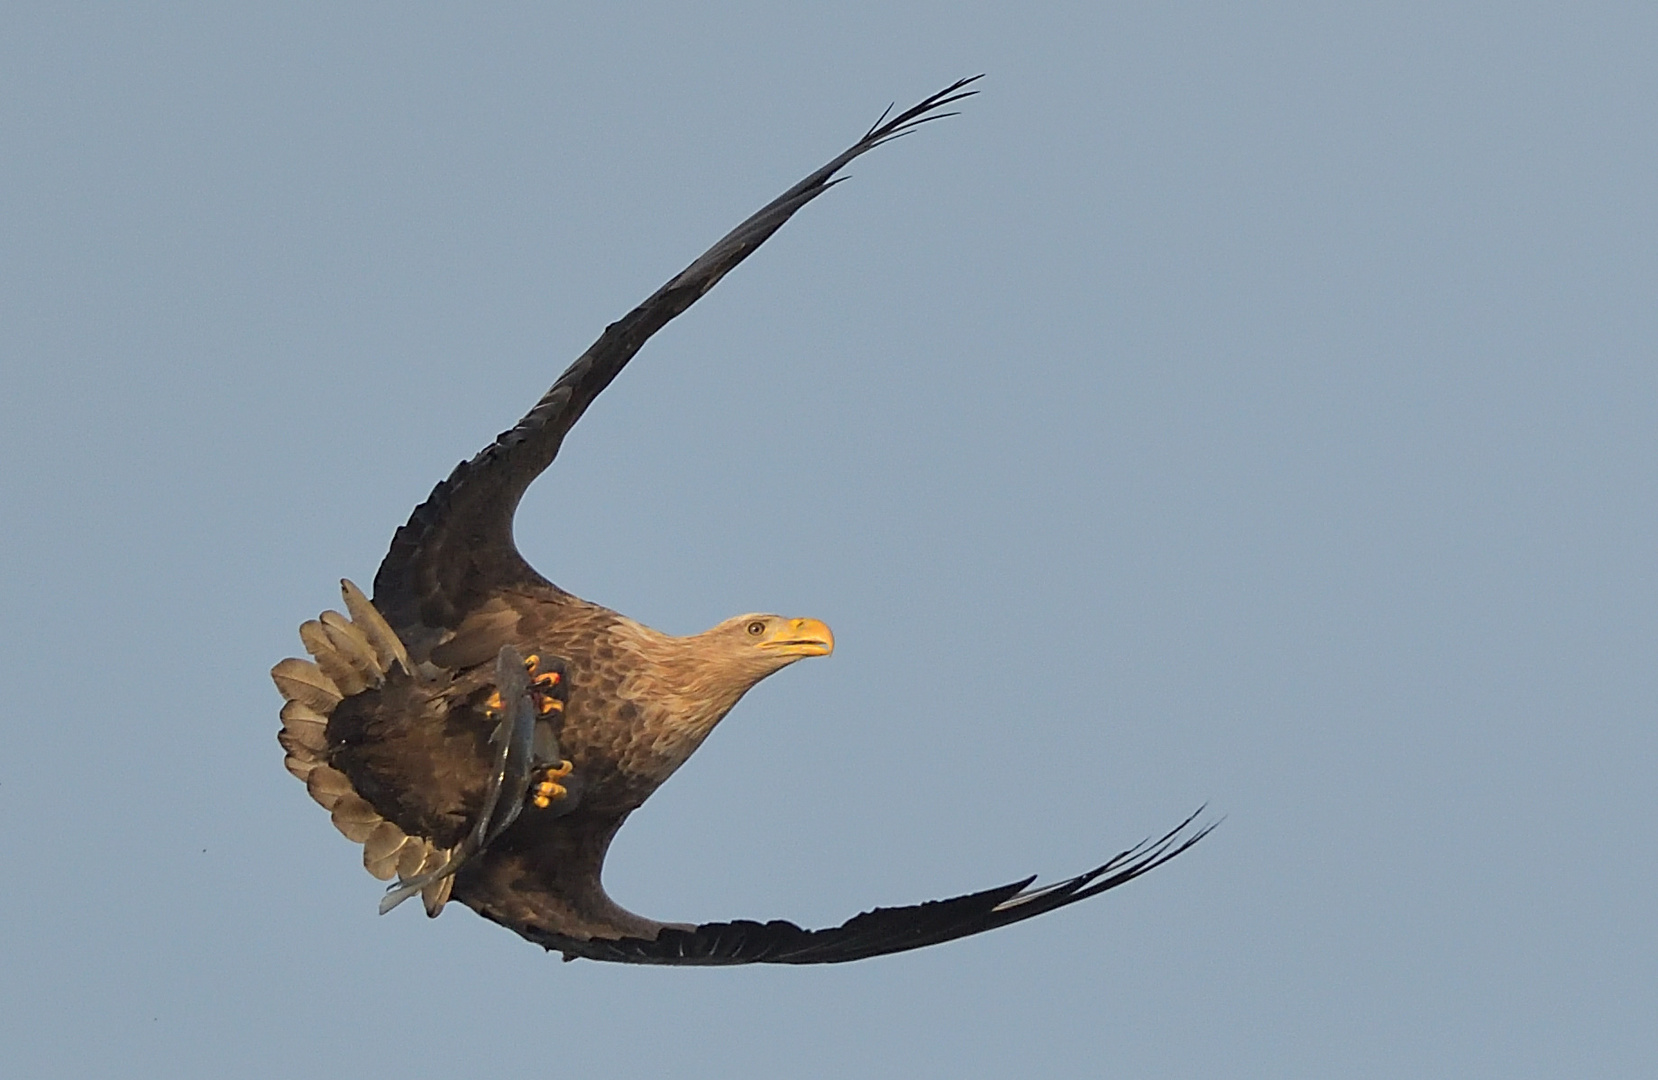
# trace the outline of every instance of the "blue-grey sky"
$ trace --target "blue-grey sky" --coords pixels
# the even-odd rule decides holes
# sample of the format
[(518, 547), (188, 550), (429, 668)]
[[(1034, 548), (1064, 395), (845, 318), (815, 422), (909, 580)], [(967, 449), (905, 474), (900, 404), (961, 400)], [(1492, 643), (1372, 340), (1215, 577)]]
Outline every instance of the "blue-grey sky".
[[(0, 615), (0, 804), (6, 877), (0, 922), (0, 1074), (9, 1076), (1159, 1077), (1578, 1077), (1658, 1073), (1657, 736), (1658, 364), (1658, 9), (1636, 4), (751, 4), (12, 5), (0, 21)], [(1208, 802), (1224, 825), (1194, 851), (1119, 892), (992, 935), (841, 968), (686, 971), (566, 964), (462, 909), (375, 917), (379, 886), (281, 765), (270, 664), (297, 651), (296, 623), (337, 602), (340, 575), (368, 584), (393, 530), (440, 476), (510, 423), (601, 330), (751, 211), (856, 138), (880, 112), (982, 70), (984, 92), (949, 119), (872, 154), (643, 352), (577, 428), (517, 520), (525, 554), (562, 586), (675, 633), (756, 608), (825, 618), (840, 648), (762, 684), (622, 833), (607, 880), (624, 905), (664, 919), (785, 918), (823, 926), (866, 908), (1080, 870)]]

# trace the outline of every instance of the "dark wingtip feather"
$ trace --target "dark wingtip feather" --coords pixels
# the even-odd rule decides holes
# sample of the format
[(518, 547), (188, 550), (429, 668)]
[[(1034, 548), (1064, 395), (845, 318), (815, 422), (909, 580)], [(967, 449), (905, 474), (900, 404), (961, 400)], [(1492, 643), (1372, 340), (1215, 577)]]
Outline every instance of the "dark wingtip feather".
[(983, 78), (981, 74), (958, 80), (896, 116), (890, 116), (895, 105), (890, 104), (859, 142), (867, 148), (885, 142), (923, 123), (957, 113), (937, 113), (938, 109), (977, 94), (979, 90), (964, 90), (963, 88)]

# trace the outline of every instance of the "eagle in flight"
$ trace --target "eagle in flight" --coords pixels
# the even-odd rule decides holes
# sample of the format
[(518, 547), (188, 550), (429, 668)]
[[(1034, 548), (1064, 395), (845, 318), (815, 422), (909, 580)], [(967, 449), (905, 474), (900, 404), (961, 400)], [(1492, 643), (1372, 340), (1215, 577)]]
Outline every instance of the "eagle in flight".
[(1017, 922), (1112, 889), (1171, 859), (1207, 834), (1192, 818), (1076, 877), (1037, 889), (1027, 880), (947, 900), (868, 911), (833, 929), (807, 930), (786, 921), (666, 924), (626, 911), (606, 894), (600, 878), (606, 851), (621, 824), (684, 762), (752, 685), (802, 658), (828, 655), (835, 643), (828, 627), (816, 619), (745, 613), (688, 638), (671, 636), (563, 591), (529, 566), (513, 544), (514, 513), (527, 487), (554, 459), (568, 430), (652, 335), (696, 301), (803, 207), (833, 186), (837, 173), (855, 158), (946, 113), (940, 110), (976, 92), (964, 78), (896, 116), (889, 111), (860, 140), (753, 215), (599, 337), (513, 428), (451, 473), (396, 533), (375, 578), (372, 601), (347, 580), (341, 583), (346, 614), (330, 611), (299, 627), (310, 660), (289, 658), (275, 666), (286, 765), (348, 838), (362, 844), (365, 868), (389, 885), (381, 912), (417, 895), (433, 917), (452, 899), (565, 957), (653, 964), (835, 963), (919, 948)]

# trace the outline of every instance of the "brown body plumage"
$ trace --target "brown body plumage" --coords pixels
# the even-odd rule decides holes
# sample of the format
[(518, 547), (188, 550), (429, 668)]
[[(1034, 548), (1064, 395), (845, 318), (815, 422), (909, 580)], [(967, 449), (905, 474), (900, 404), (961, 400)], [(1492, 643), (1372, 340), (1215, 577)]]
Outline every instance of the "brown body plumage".
[(418, 892), (435, 915), (451, 897), (533, 940), (571, 956), (649, 963), (837, 962), (922, 946), (1024, 919), (1131, 880), (1190, 846), (1208, 830), (1181, 827), (1090, 872), (1044, 889), (1025, 890), (1028, 881), (951, 900), (864, 914), (833, 930), (807, 931), (788, 923), (664, 924), (629, 913), (609, 899), (600, 883), (604, 855), (618, 827), (688, 758), (753, 684), (800, 658), (827, 654), (834, 646), (827, 627), (811, 619), (745, 614), (692, 637), (672, 637), (562, 591), (528, 567), (512, 543), (512, 517), (528, 484), (554, 459), (568, 429), (652, 334), (695, 301), (804, 205), (826, 191), (847, 161), (942, 114), (936, 110), (967, 95), (962, 81), (871, 130), (860, 141), (753, 216), (603, 335), (558, 380), (521, 422), (440, 484), (397, 533), (376, 577), (373, 604), (344, 582), (348, 618), (331, 612), (301, 628), (312, 661), (286, 660), (272, 672), (285, 698), (282, 740), (290, 766), (347, 836), (364, 844), (364, 866), (381, 879), (398, 878), (386, 905)]

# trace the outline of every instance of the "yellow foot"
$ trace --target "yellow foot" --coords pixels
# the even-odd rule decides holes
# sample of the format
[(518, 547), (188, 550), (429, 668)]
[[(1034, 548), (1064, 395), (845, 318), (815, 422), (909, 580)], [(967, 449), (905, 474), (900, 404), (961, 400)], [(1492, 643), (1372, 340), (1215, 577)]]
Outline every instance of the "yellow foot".
[(540, 687), (540, 691), (532, 688), (532, 694), (536, 702), (539, 715), (547, 715), (553, 712), (563, 712), (564, 702), (552, 696), (562, 680), (560, 672), (538, 672), (539, 655), (532, 655), (526, 659), (526, 667), (532, 677), (532, 687)]
[(547, 808), (552, 802), (567, 797), (567, 789), (558, 782), (570, 774), (574, 768), (569, 760), (561, 760), (557, 766), (549, 767), (542, 771), (542, 779), (531, 788), (531, 801), (537, 808)]
[[(555, 712), (564, 712), (565, 702), (555, 695), (563, 679), (558, 671), (538, 672), (539, 654), (532, 654), (523, 661), (527, 671), (532, 677), (531, 695), (537, 711), (537, 715), (546, 716)], [(491, 718), (499, 716), (505, 710), (505, 704), (498, 690), (492, 692), (483, 704), (487, 716)]]

